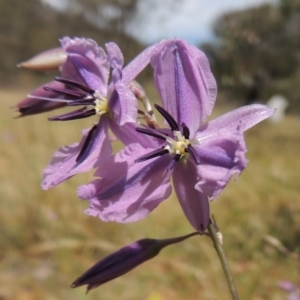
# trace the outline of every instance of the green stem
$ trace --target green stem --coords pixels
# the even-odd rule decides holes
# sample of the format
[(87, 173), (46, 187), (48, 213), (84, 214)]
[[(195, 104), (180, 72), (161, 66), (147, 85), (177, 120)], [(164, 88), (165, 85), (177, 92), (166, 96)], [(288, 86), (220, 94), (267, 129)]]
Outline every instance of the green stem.
[(208, 228), (208, 230), (211, 238), (214, 244), (214, 246), (216, 250), (222, 265), (225, 275), (230, 292), (233, 300), (239, 300), (239, 296), (232, 276), (229, 265), (222, 246), (217, 235), (216, 228), (215, 230), (215, 226), (211, 221), (208, 227)]

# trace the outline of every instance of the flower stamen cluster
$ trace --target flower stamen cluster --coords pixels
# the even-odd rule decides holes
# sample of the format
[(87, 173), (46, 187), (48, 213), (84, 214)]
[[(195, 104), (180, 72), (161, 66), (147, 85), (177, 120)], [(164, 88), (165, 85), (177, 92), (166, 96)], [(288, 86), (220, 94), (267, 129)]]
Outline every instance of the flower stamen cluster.
[[(57, 77), (56, 76), (55, 80), (64, 84), (68, 87), (64, 89), (51, 88), (46, 86), (43, 88), (48, 91), (52, 91), (60, 94), (66, 96), (74, 98), (66, 100), (68, 106), (85, 106), (78, 110), (65, 114), (49, 118), (49, 120), (56, 121), (56, 120), (63, 121), (73, 120), (77, 119), (86, 118), (93, 115), (97, 115), (101, 116), (109, 112), (108, 102), (107, 98), (103, 97), (98, 90), (92, 89), (86, 85), (80, 83), (73, 80)], [(89, 106), (95, 106), (91, 109), (86, 108)]]
[(136, 131), (141, 133), (165, 140), (167, 143), (164, 147), (153, 151), (136, 159), (135, 162), (140, 162), (169, 153), (174, 155), (170, 163), (167, 168), (167, 171), (172, 171), (176, 163), (181, 159), (185, 157), (187, 153), (191, 154), (191, 155), (197, 164), (201, 163), (199, 159), (191, 144), (189, 137), (190, 133), (189, 129), (185, 123), (181, 123), (182, 133), (179, 129), (179, 125), (171, 115), (163, 108), (156, 104), (154, 106), (162, 115), (165, 118), (171, 129), (174, 137), (172, 137), (162, 132), (158, 129), (146, 128), (136, 128)]
[(96, 114), (98, 114), (100, 116), (104, 114), (109, 112), (108, 100), (99, 93), (100, 92), (96, 90), (93, 96), (96, 98), (94, 102), (95, 110)]

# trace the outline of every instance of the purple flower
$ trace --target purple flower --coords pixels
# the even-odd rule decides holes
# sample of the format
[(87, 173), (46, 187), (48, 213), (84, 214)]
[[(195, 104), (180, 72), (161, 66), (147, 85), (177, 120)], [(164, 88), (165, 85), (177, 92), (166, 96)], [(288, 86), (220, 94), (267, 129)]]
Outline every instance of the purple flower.
[(290, 300), (300, 300), (300, 288), (292, 283), (288, 281), (283, 281), (279, 282), (279, 287), (284, 290), (288, 292), (289, 293), (287, 299)]
[(206, 58), (202, 52), (180, 40), (166, 41), (163, 47), (151, 58), (155, 73), (156, 85), (161, 96), (164, 108), (155, 105), (168, 124), (169, 129), (155, 129), (144, 127), (136, 129), (146, 138), (143, 143), (132, 144), (126, 147), (95, 172), (95, 176), (100, 177), (89, 184), (79, 187), (78, 192), (79, 197), (90, 200), (90, 205), (86, 212), (87, 214), (100, 217), (103, 221), (131, 222), (144, 218), (160, 203), (169, 197), (172, 189), (170, 181), (172, 176), (175, 191), (185, 215), (196, 230), (204, 231), (209, 223), (209, 205), (208, 201), (216, 198), (228, 183), (233, 174), (239, 175), (246, 166), (245, 154), (246, 150), (243, 133), (248, 129), (273, 114), (273, 110), (263, 105), (253, 105), (240, 108), (204, 124), (205, 119), (212, 111), (216, 95), (216, 85)]
[(97, 287), (107, 282), (125, 274), (146, 261), (153, 258), (158, 255), (161, 250), (167, 246), (180, 242), (199, 233), (193, 233), (188, 235), (180, 237), (162, 240), (148, 239), (143, 239), (126, 246), (104, 258), (93, 266), (73, 282), (71, 286), (75, 288), (83, 285), (87, 285), (87, 292), (92, 289)]
[[(149, 62), (154, 47), (149, 47), (127, 66), (123, 70), (123, 56), (117, 45), (113, 43), (106, 44), (108, 55), (93, 41), (89, 39), (76, 39), (64, 38), (61, 42), (62, 48), (67, 54), (67, 58), (60, 68), (62, 77), (57, 77), (56, 80), (35, 91), (30, 97), (38, 103), (48, 103), (47, 109), (51, 103), (59, 103), (58, 106), (64, 105), (73, 106), (83, 106), (83, 108), (58, 116), (49, 119), (64, 121), (89, 117), (95, 115), (100, 117), (100, 121), (89, 130), (84, 130), (82, 142), (62, 147), (57, 151), (44, 171), (44, 176), (42, 184), (42, 189), (48, 189), (60, 183), (75, 174), (91, 170), (96, 165), (100, 166), (111, 155), (112, 149), (108, 134), (109, 128), (126, 145), (139, 136), (131, 135), (127, 136), (128, 128), (133, 127), (137, 114), (137, 102), (136, 98), (129, 88), (130, 83)], [(110, 66), (112, 70), (112, 82), (108, 85)]]

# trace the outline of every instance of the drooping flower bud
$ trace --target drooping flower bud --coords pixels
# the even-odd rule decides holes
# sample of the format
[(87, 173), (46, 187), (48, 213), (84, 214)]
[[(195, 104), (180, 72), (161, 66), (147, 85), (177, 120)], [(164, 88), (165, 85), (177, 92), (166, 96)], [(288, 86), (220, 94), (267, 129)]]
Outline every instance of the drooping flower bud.
[[(60, 96), (60, 94), (54, 91), (53, 91), (55, 89), (60, 89), (64, 88), (64, 84), (56, 81), (52, 81), (46, 85), (40, 86), (29, 95), (13, 107), (21, 114), (17, 117), (20, 117), (37, 114), (57, 109), (66, 106), (67, 104), (66, 102), (50, 101), (41, 100), (41, 98), (47, 98), (51, 99)], [(47, 90), (46, 91), (45, 86), (54, 89), (53, 90)]]
[(61, 48), (55, 48), (43, 52), (22, 63), (18, 64), (18, 67), (34, 70), (43, 71), (55, 70), (66, 61), (67, 57), (67, 53)]
[(188, 235), (169, 239), (158, 240), (154, 239), (142, 239), (124, 247), (106, 257), (97, 263), (74, 281), (71, 286), (72, 288), (78, 287), (83, 285), (87, 285), (87, 292), (92, 289), (97, 287), (126, 273), (133, 269), (144, 262), (156, 256), (165, 247), (182, 241), (188, 238), (199, 234), (197, 231)]

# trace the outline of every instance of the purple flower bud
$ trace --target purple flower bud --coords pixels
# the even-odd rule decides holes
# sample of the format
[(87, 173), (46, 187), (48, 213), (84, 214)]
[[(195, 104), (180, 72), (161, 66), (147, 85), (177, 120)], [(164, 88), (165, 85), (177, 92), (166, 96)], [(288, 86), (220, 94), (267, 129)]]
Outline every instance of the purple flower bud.
[(188, 238), (199, 234), (197, 231), (188, 235), (169, 239), (158, 240), (146, 238), (147, 239), (142, 239), (124, 247), (106, 257), (97, 263), (79, 277), (72, 283), (71, 287), (75, 288), (83, 285), (87, 285), (87, 292), (92, 289), (97, 287), (126, 273), (133, 269), (144, 262), (156, 256), (165, 247), (182, 241)]
[[(57, 109), (63, 107), (68, 104), (64, 102), (60, 102), (44, 101), (39, 99), (39, 97), (52, 98), (57, 97), (57, 98), (61, 95), (55, 91), (45, 90), (45, 86), (40, 86), (29, 95), (13, 107), (20, 113), (19, 117), (37, 114)], [(46, 87), (54, 89), (62, 88), (65, 86), (61, 83), (56, 81), (51, 81), (53, 82), (48, 83)]]
[(22, 63), (18, 64), (18, 67), (26, 68), (28, 69), (42, 71), (56, 70), (61, 65), (66, 61), (67, 57), (67, 53), (61, 48), (55, 48), (43, 52)]

